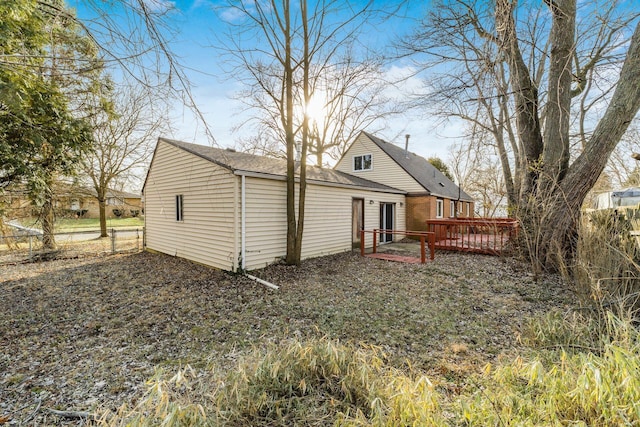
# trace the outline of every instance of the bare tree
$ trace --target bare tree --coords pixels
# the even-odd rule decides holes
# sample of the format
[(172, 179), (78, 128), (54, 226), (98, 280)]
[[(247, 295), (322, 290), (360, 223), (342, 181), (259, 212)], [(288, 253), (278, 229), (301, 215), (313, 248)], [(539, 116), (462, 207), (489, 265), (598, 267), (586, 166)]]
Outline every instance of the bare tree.
[[(21, 41), (3, 40), (0, 66), (15, 77), (27, 76), (31, 81), (16, 78), (14, 82), (22, 81), (29, 84), (13, 86), (10, 91), (14, 94), (23, 89), (25, 93), (15, 97), (32, 110), (22, 124), (22, 133), (1, 149), (0, 186), (10, 185), (27, 179), (35, 203), (40, 207), (45, 247), (54, 248), (53, 186), (59, 174), (72, 175), (81, 148), (89, 145), (88, 132), (75, 131), (71, 136), (69, 123), (77, 123), (79, 130), (82, 121), (106, 106), (99, 101), (102, 82), (101, 74), (105, 68), (118, 68), (120, 73), (135, 79), (142, 86), (155, 89), (170, 88), (202, 117), (193, 101), (187, 79), (180, 64), (168, 45), (169, 29), (165, 17), (172, 13), (172, 2), (139, 0), (111, 2), (106, 10), (104, 2), (91, 0), (84, 2), (85, 6), (93, 11), (94, 19), (78, 19), (73, 11), (67, 8), (63, 0), (18, 0), (0, 9), (7, 9), (11, 19), (3, 35), (9, 40), (16, 33)], [(21, 103), (12, 100), (12, 110), (5, 111), (12, 117), (21, 119), (22, 112), (13, 107)], [(22, 150), (20, 156), (8, 154), (13, 145), (30, 148)], [(35, 92), (39, 106), (24, 96), (27, 91)], [(68, 125), (54, 129), (56, 118), (59, 123), (64, 116)], [(42, 118), (43, 125), (32, 119), (37, 115)], [(24, 135), (27, 128), (28, 123), (29, 136)], [(37, 176), (31, 172), (37, 171), (42, 172)], [(33, 83), (39, 78), (39, 86)], [(48, 81), (46, 89), (42, 81)], [(210, 140), (215, 141), (209, 131)], [(57, 149), (66, 145), (68, 149)]]
[[(320, 68), (312, 67), (311, 74), (312, 100), (305, 113), (309, 117), (311, 139), (308, 153), (315, 157), (315, 162), (319, 167), (325, 164), (325, 155), (334, 160), (340, 158), (350, 143), (361, 130), (375, 126), (378, 131), (385, 128), (385, 121), (401, 111), (400, 104), (385, 94), (386, 87), (391, 84), (384, 79), (383, 62), (380, 58), (365, 58), (357, 61), (349, 48), (347, 53)], [(284, 157), (284, 152), (278, 146), (283, 139), (277, 111), (272, 104), (265, 102), (264, 92), (251, 89), (239, 92), (238, 99), (255, 114), (240, 126), (253, 124), (257, 131), (258, 137), (250, 137), (240, 143), (243, 150), (274, 157)]]
[(493, 151), (492, 147), (477, 141), (472, 144), (460, 142), (450, 147), (449, 157), (455, 177), (461, 187), (476, 200), (475, 209), (480, 216), (485, 217), (505, 216), (508, 212), (506, 192), (499, 158)]
[(115, 0), (105, 7), (105, 2), (98, 0), (84, 0), (84, 5), (90, 12), (87, 17), (77, 21), (93, 39), (100, 52), (102, 61), (109, 70), (117, 70), (127, 82), (133, 82), (150, 90), (162, 91), (165, 96), (171, 96), (178, 99), (187, 107), (192, 110), (203, 127), (210, 143), (215, 144), (216, 140), (207, 121), (196, 103), (191, 91), (191, 84), (179, 57), (172, 49), (170, 42), (177, 32), (169, 19), (178, 13), (174, 2), (165, 0)]
[[(640, 75), (634, 72), (640, 64), (640, 26), (636, 26), (634, 35), (629, 37), (638, 13), (630, 13), (616, 2), (580, 3), (580, 14), (575, 0), (546, 1), (544, 5), (518, 5), (512, 0), (498, 0), (493, 7), (487, 2), (460, 0), (440, 4), (428, 19), (429, 27), (414, 39), (413, 51), (426, 53), (439, 64), (454, 64), (457, 70), (449, 66), (447, 75), (441, 75), (435, 92), (447, 110), (482, 127), (493, 134), (498, 148), (509, 199), (529, 234), (528, 248), (533, 260), (540, 266), (558, 268), (573, 252), (580, 208), (588, 191), (592, 188), (615, 147), (640, 107)], [(453, 103), (444, 102), (447, 94)]]
[(81, 160), (82, 170), (95, 191), (99, 207), (101, 237), (107, 237), (106, 206), (108, 190), (118, 182), (123, 184), (131, 179), (136, 169), (146, 164), (157, 136), (166, 126), (166, 112), (161, 109), (162, 102), (158, 98), (157, 92), (152, 95), (142, 87), (121, 88), (113, 96), (113, 112), (103, 111), (92, 118), (94, 133), (94, 143), (92, 148)]
[[(289, 1), (270, 0), (266, 2), (233, 2), (229, 5), (242, 19), (236, 24), (230, 23), (231, 27), (226, 43), (226, 52), (236, 67), (234, 75), (244, 83), (256, 106), (268, 113), (266, 131), (281, 141), (286, 148), (287, 174), (287, 245), (286, 263), (299, 265), (301, 257), (306, 187), (306, 159), (315, 137), (306, 109), (317, 92), (320, 78), (325, 71), (332, 68), (343, 46), (347, 46), (369, 16), (371, 3), (366, 4), (356, 11), (351, 8), (346, 20), (336, 18), (337, 14), (351, 6), (335, 0), (317, 1), (311, 9), (307, 0)], [(300, 144), (300, 162), (298, 168), (295, 161), (297, 140)], [(298, 208), (295, 203), (297, 192)]]

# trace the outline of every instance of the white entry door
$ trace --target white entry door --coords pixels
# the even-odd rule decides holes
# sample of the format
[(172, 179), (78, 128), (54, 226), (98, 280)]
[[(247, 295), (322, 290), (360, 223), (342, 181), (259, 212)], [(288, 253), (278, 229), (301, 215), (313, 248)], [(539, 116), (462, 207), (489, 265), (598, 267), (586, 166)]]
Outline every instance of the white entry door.
[[(389, 230), (394, 230), (394, 219), (395, 203), (380, 203), (380, 229)], [(382, 243), (391, 242), (393, 239), (393, 234), (389, 233), (380, 233), (380, 242)]]

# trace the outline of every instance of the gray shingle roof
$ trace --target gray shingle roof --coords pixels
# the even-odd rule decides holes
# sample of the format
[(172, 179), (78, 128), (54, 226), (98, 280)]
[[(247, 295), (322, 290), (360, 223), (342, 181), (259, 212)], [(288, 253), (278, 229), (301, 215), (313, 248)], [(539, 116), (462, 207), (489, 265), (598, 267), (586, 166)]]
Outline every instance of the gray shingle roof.
[(424, 158), (411, 152), (406, 151), (402, 148), (398, 146), (383, 140), (363, 131), (362, 132), (411, 176), (428, 192), (433, 195), (456, 200), (458, 199), (466, 201), (474, 201), (472, 197), (463, 191), (453, 182)]
[[(251, 173), (268, 175), (281, 178), (286, 176), (286, 161), (282, 159), (277, 159), (224, 149), (217, 148), (163, 138), (158, 139), (218, 165), (238, 174)], [(392, 187), (331, 169), (320, 168), (315, 166), (307, 166), (307, 181), (352, 187), (358, 187), (393, 193), (405, 194), (407, 192)]]

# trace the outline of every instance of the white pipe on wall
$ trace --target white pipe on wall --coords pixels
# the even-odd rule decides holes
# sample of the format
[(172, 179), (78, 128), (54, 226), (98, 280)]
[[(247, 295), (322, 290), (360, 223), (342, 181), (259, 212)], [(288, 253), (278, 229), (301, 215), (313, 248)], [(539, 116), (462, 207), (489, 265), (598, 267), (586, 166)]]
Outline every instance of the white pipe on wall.
[(245, 193), (246, 187), (246, 178), (244, 174), (241, 177), (241, 263), (242, 263), (241, 267), (246, 270), (246, 208), (246, 197)]

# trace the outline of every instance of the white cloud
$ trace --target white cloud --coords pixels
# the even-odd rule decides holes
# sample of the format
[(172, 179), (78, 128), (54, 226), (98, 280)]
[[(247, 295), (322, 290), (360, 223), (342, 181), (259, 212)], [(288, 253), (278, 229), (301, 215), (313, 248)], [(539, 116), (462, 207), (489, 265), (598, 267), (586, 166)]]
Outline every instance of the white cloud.
[(236, 22), (240, 20), (244, 17), (244, 13), (238, 9), (236, 8), (225, 8), (220, 14), (220, 19), (226, 22), (230, 22), (231, 23)]
[(201, 8), (207, 8), (212, 9), (214, 5), (212, 1), (206, 0), (195, 0), (192, 5), (192, 6), (188, 9), (193, 10)]
[(419, 94), (424, 93), (426, 89), (423, 81), (418, 75), (418, 70), (412, 66), (400, 66), (394, 65), (385, 71), (384, 77), (386, 81), (390, 82), (385, 91), (385, 96), (395, 99), (402, 99)]

